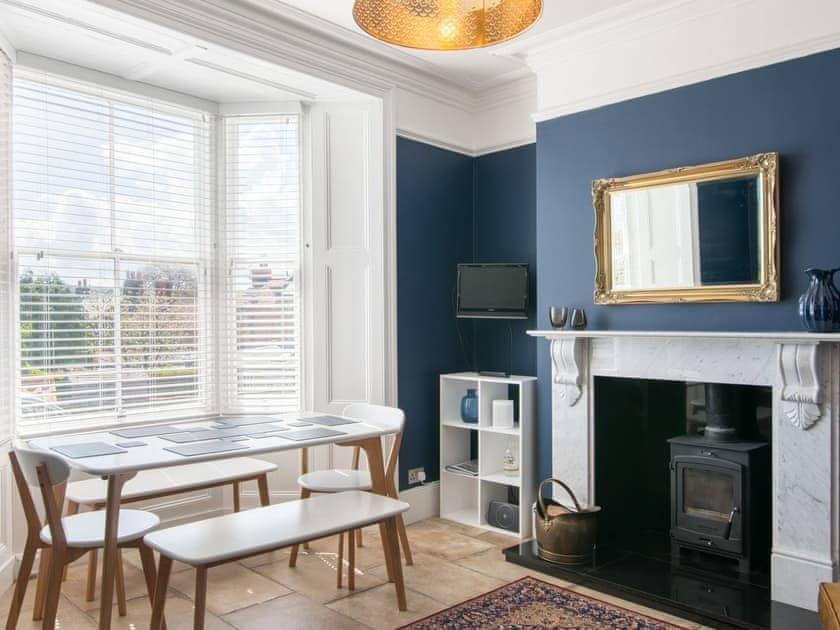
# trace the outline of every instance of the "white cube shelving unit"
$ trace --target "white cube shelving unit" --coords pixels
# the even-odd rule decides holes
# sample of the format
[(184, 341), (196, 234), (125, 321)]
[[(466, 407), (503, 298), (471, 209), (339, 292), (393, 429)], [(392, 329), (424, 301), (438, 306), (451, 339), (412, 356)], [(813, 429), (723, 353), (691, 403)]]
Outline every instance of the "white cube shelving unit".
[[(532, 506), (536, 492), (535, 471), (535, 404), (536, 378), (528, 376), (485, 376), (470, 372), (440, 375), (440, 518), (523, 538), (530, 537), (532, 529)], [(519, 492), (519, 516), (518, 531), (510, 531), (490, 526), (487, 521), (487, 511), (491, 500), (507, 500), (509, 487), (516, 487)], [(513, 428), (494, 428), (492, 421), (492, 401), (498, 399), (514, 399), (515, 424)], [(463, 422), (460, 412), (461, 400), (469, 388), (477, 390), (479, 412), (477, 424)], [(449, 472), (444, 467), (471, 459), (471, 453), (478, 458), (478, 476), (473, 477)], [(519, 476), (507, 476), (503, 470), (503, 456), (509, 446), (519, 465)], [(477, 448), (477, 455), (473, 454), (473, 448)]]

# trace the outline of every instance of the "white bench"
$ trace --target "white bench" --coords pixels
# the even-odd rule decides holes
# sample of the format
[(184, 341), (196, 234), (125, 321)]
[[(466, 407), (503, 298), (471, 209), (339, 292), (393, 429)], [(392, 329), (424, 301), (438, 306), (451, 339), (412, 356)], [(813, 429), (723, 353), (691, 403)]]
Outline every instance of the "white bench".
[(395, 517), (410, 509), (407, 503), (381, 495), (359, 491), (350, 491), (287, 502), (203, 520), (153, 532), (144, 537), (144, 543), (161, 554), (156, 586), (150, 630), (161, 630), (163, 621), (165, 601), (172, 564), (176, 560), (196, 568), (194, 630), (203, 630), (206, 602), (207, 569), (218, 565), (378, 523), (386, 529), (390, 545), (384, 546), (384, 557), (389, 576), (395, 584), (399, 610), (407, 610)]
[[(261, 505), (266, 506), (270, 503), (267, 475), (277, 469), (277, 465), (256, 458), (242, 457), (220, 460), (142, 471), (124, 485), (121, 496), (122, 504), (159, 498), (181, 493), (229, 485), (233, 486), (233, 508), (236, 513), (240, 511), (240, 483), (256, 481)], [(68, 515), (77, 514), (81, 505), (94, 510), (103, 509), (107, 501), (107, 482), (102, 479), (94, 478), (68, 483), (65, 496), (68, 502)], [(95, 599), (97, 554), (95, 549), (90, 555), (86, 593), (87, 602)], [(125, 597), (120, 571), (117, 582), (117, 595), (121, 614), (125, 614)]]

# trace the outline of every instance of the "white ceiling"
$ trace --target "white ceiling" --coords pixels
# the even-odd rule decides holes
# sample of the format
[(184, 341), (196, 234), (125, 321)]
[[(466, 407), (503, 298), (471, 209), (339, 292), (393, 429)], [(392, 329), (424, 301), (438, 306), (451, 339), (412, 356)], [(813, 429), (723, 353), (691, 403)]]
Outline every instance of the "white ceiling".
[(355, 97), (357, 93), (325, 81), (207, 43), (125, 15), (83, 0), (0, 0), (0, 34), (17, 50), (104, 72), (125, 79), (142, 82), (219, 103), (275, 102)]
[[(418, 65), (473, 90), (480, 91), (524, 76), (528, 71), (522, 62), (512, 57), (499, 55), (499, 46), (482, 49), (463, 51), (423, 51), (393, 47), (373, 39), (362, 31), (355, 23), (352, 16), (353, 0), (249, 0), (263, 8), (292, 17), (305, 20), (308, 14), (322, 20), (321, 27), (333, 29), (339, 27), (352, 34), (357, 43), (371, 49), (390, 55), (394, 55), (413, 65)], [(544, 0), (543, 14), (538, 22), (519, 39), (524, 41), (556, 28), (563, 27), (627, 3), (629, 0)], [(318, 27), (318, 22), (309, 20), (310, 25)]]

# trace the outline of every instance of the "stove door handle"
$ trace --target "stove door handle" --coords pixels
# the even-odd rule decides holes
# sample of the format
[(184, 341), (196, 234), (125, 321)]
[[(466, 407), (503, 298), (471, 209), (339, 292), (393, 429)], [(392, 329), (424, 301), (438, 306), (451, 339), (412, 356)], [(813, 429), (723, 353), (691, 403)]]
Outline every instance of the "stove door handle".
[(740, 513), (740, 509), (737, 506), (732, 508), (725, 528), (723, 534), (723, 538), (728, 540), (730, 537), (733, 523), (736, 513)]

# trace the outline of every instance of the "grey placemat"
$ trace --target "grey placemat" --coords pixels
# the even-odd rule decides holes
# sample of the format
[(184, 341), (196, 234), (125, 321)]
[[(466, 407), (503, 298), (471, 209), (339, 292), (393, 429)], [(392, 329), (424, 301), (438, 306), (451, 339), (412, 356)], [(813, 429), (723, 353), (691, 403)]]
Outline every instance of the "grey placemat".
[(51, 449), (61, 454), (74, 459), (126, 453), (127, 451), (114, 445), (103, 442), (90, 442), (86, 443), (82, 443), (54, 446)]
[(183, 432), (185, 429), (167, 425), (152, 425), (113, 430), (109, 433), (124, 438), (138, 438), (156, 436), (174, 433)]
[(216, 421), (227, 426), (243, 426), (261, 424), (276, 422), (283, 422), (280, 419), (266, 416), (250, 416), (246, 417), (221, 417)]
[(187, 457), (222, 452), (242, 450), (248, 448), (248, 446), (233, 442), (220, 440), (218, 441), (193, 443), (169, 447), (164, 447), (165, 450)]
[(326, 415), (324, 416), (304, 418), (306, 422), (323, 426), (336, 426), (348, 424), (358, 423), (359, 421), (341, 417), (340, 417)]
[(345, 432), (329, 429), (322, 427), (315, 427), (313, 428), (294, 431), (278, 434), (277, 437), (281, 437), (287, 439), (295, 441), (300, 441), (334, 436), (347, 435)]
[(264, 423), (266, 424), (228, 427), (194, 430), (160, 436), (163, 440), (179, 443), (186, 443), (242, 436), (255, 436), (263, 433), (267, 433), (283, 429), (282, 425), (278, 425), (273, 423)]

